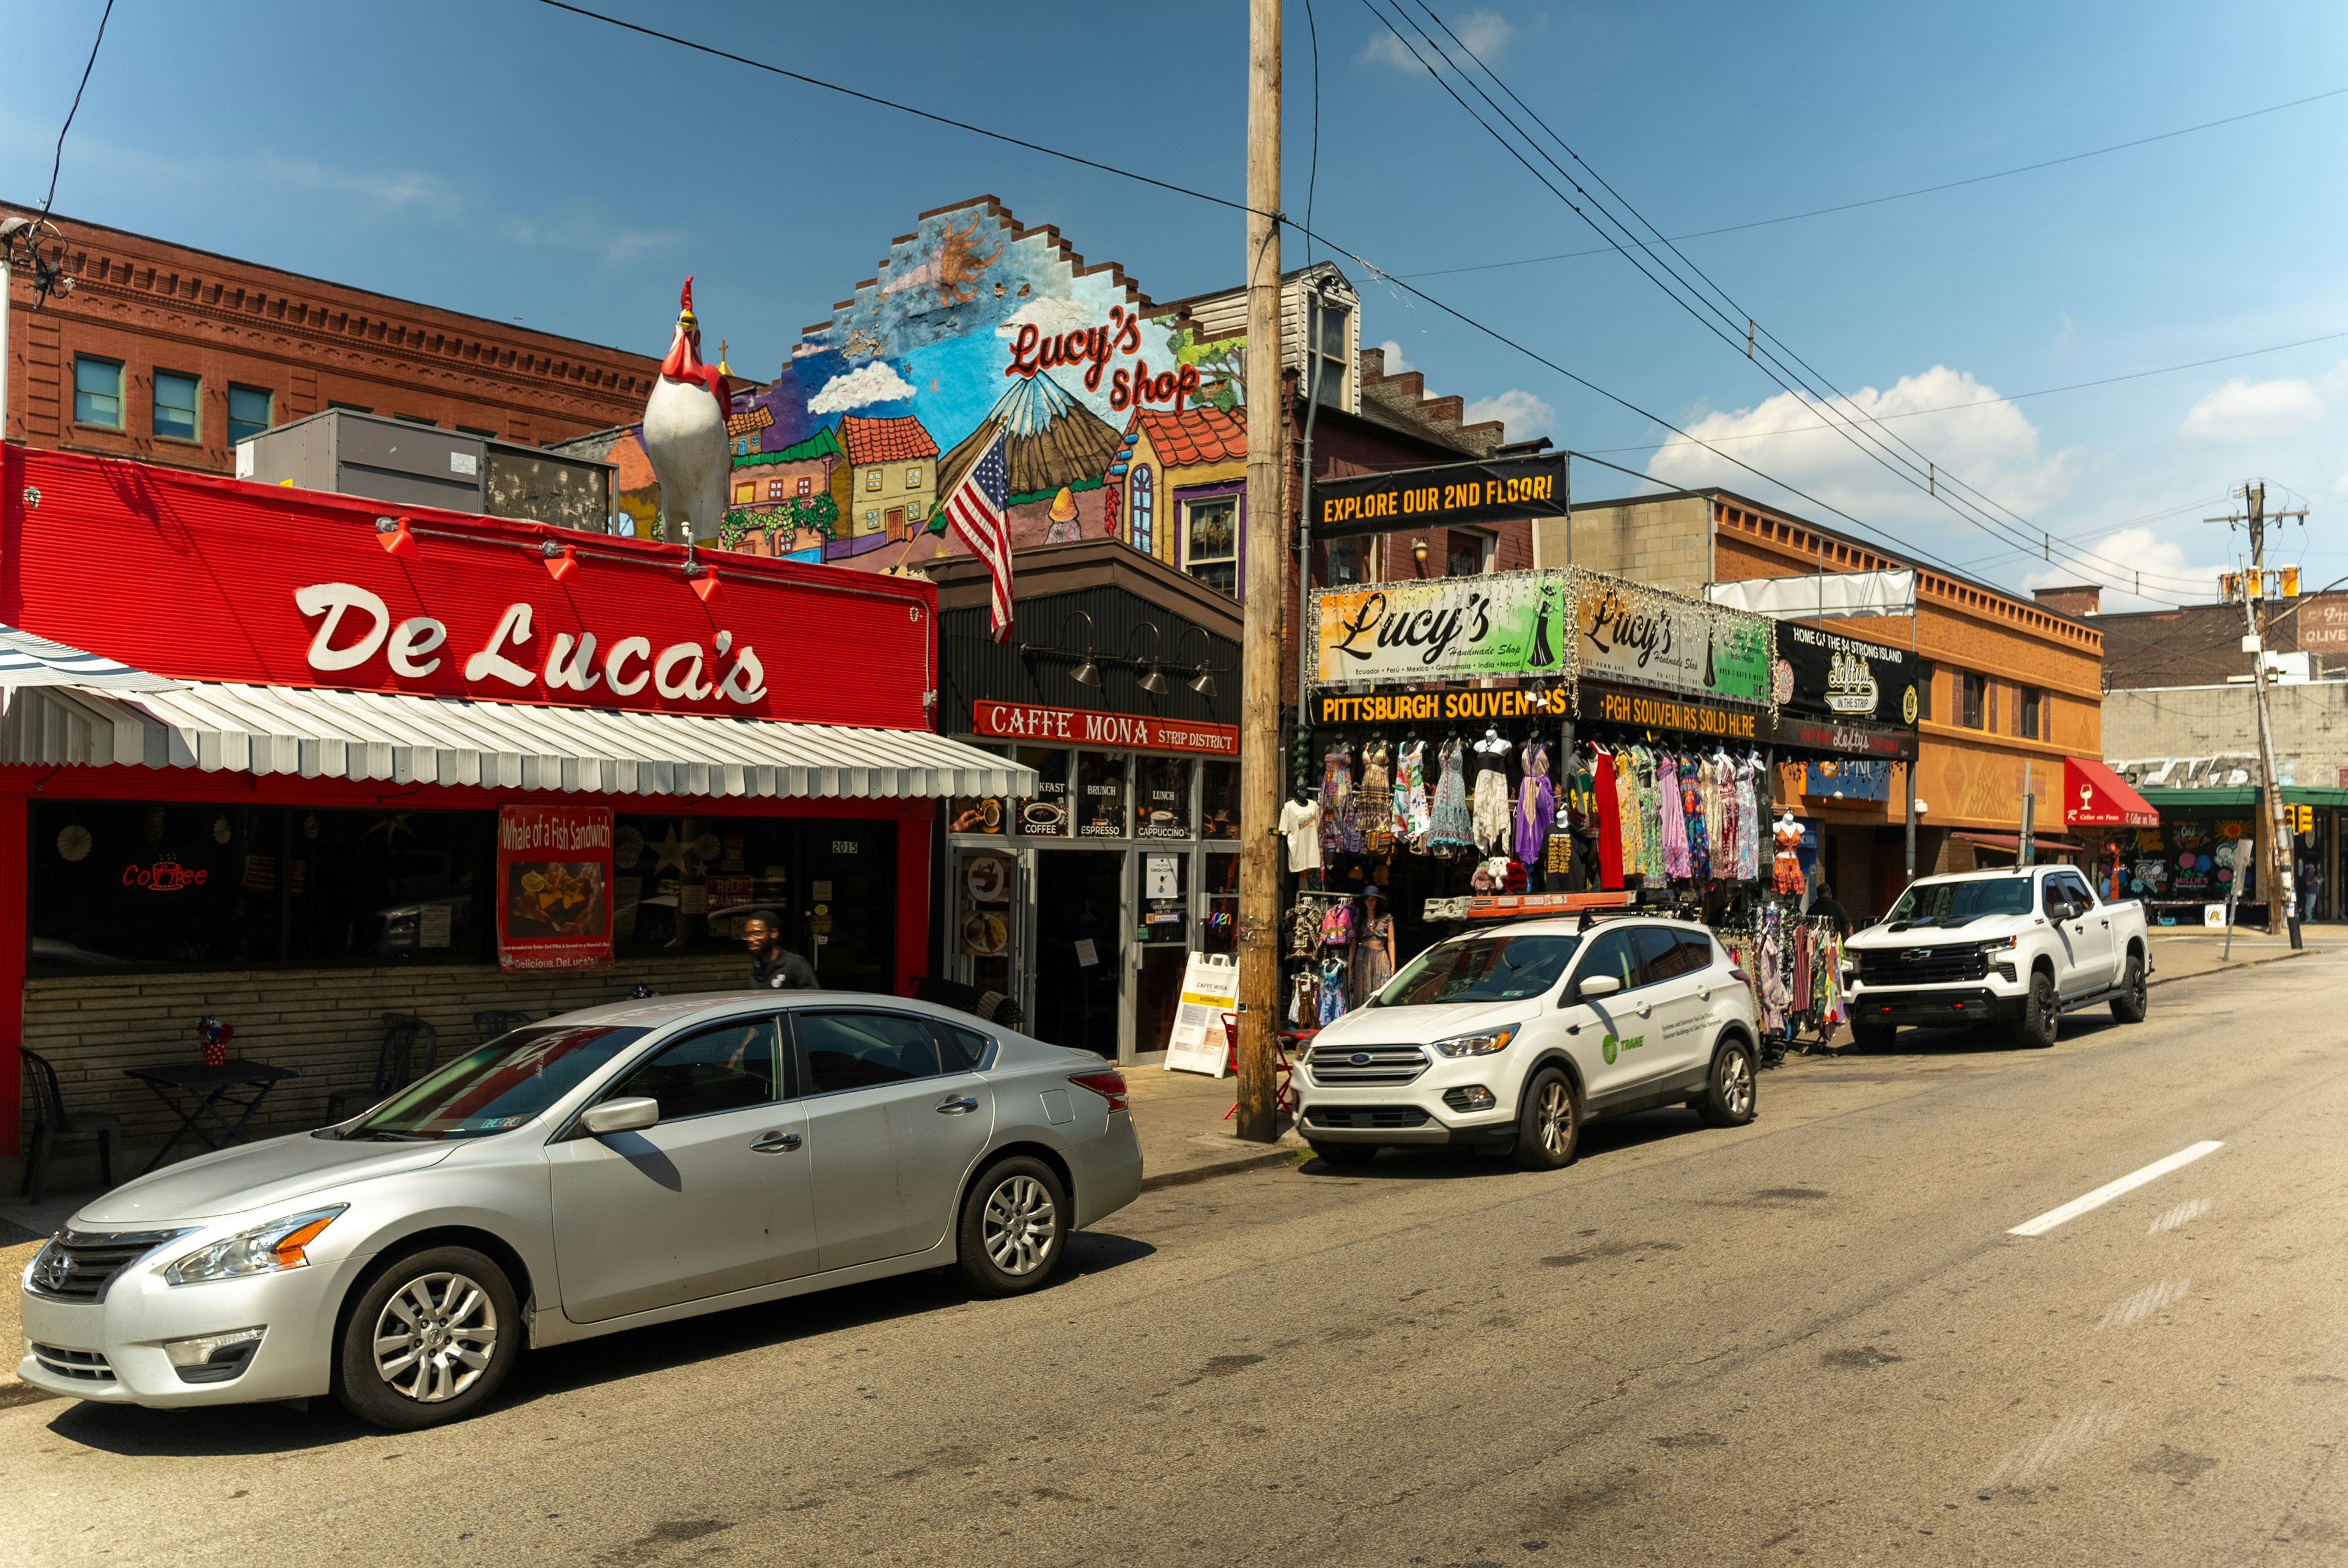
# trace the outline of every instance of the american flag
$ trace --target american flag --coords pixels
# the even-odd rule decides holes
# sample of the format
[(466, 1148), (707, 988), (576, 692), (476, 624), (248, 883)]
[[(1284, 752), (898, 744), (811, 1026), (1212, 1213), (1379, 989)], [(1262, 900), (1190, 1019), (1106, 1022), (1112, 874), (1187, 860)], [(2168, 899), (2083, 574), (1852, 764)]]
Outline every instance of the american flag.
[(997, 642), (1006, 641), (1012, 627), (1012, 562), (1006, 519), (1007, 470), (1004, 432), (999, 427), (975, 463), (965, 473), (943, 503), (949, 535), (987, 567), (992, 582), (991, 616), (993, 632)]

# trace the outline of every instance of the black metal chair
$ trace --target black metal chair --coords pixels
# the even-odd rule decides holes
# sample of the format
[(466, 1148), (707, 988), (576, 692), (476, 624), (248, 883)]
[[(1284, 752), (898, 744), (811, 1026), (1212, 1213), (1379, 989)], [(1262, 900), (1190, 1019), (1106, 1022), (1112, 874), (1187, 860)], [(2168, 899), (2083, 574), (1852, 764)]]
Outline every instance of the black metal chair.
[(86, 1112), (70, 1117), (65, 1109), (57, 1075), (48, 1061), (27, 1050), (21, 1053), (32, 1100), (35, 1118), (26, 1170), (24, 1194), (30, 1202), (37, 1204), (43, 1197), (42, 1180), (46, 1163), (57, 1139), (88, 1137), (97, 1139), (102, 1182), (109, 1189), (115, 1184), (114, 1169), (121, 1153), (122, 1131), (120, 1121), (111, 1113)]
[(485, 1044), (510, 1031), (528, 1026), (536, 1021), (528, 1012), (516, 1009), (485, 1009), (472, 1014), (479, 1043)]
[(1015, 1001), (1004, 994), (935, 977), (922, 976), (915, 979), (915, 998), (963, 1011), (1010, 1029), (1019, 1029), (1023, 1021), (1021, 1010)]
[[(327, 1124), (336, 1123), (372, 1107), (436, 1067), (439, 1040), (435, 1027), (413, 1015), (388, 1013), (383, 1015), (386, 1026), (374, 1080), (367, 1090), (333, 1091), (327, 1096)], [(417, 1043), (424, 1047), (420, 1070), (415, 1064)]]

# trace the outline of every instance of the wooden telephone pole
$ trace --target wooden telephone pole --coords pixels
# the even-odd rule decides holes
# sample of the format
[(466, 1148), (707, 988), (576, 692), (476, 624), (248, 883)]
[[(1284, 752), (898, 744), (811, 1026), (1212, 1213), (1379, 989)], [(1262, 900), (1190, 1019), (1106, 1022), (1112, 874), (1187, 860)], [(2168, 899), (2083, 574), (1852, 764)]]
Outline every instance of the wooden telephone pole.
[[(2264, 483), (2252, 481), (2242, 487), (2245, 514), (2205, 520), (2245, 524), (2250, 546), (2250, 566), (2241, 581), (2246, 630), (2243, 648), (2252, 655), (2257, 748), (2268, 845), (2268, 933), (2281, 934), (2287, 923), (2292, 948), (2301, 947), (2301, 926), (2296, 906), (2294, 848), (2279, 781), (2271, 719), (2268, 660), (2256, 607), (2263, 596), (2264, 536), (2270, 516), (2264, 508)], [(2276, 520), (2286, 516), (2305, 517), (2304, 507), (2293, 512), (2272, 514)]]
[(1246, 190), (1247, 282), (1244, 378), (1247, 442), (1241, 757), (1241, 830), (1239, 922), (1240, 1009), (1238, 1132), (1242, 1139), (1269, 1143), (1279, 1137), (1275, 1096), (1280, 843), (1275, 834), (1282, 769), (1280, 743), (1282, 579), (1286, 522), (1283, 490), (1286, 427), (1282, 403), (1281, 238), (1281, 0), (1251, 0)]

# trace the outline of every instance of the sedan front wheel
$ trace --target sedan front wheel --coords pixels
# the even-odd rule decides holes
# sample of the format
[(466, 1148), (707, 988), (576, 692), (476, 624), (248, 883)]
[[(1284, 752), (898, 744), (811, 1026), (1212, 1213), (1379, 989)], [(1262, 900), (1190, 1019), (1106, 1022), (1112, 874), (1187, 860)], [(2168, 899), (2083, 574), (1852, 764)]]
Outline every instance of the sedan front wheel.
[(469, 1247), (431, 1247), (396, 1258), (378, 1272), (348, 1309), (341, 1331), (334, 1385), (336, 1399), (355, 1415), (376, 1425), (407, 1431), (465, 1417), (497, 1390), (520, 1352), (522, 1332), (515, 1293), (503, 1269), (491, 1258)]
[(1058, 1175), (1044, 1161), (1018, 1154), (988, 1168), (965, 1195), (957, 1237), (958, 1262), (971, 1288), (987, 1296), (1006, 1296), (1038, 1289), (1056, 1272), (1065, 1251), (1068, 1214), (1067, 1198)]

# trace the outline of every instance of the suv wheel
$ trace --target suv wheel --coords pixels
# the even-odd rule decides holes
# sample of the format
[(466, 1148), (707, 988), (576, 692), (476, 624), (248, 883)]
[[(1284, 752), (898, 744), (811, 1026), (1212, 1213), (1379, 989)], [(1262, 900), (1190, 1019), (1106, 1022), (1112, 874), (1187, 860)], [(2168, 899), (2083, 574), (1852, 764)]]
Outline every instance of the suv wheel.
[(1746, 1125), (1754, 1120), (1756, 1110), (1756, 1081), (1751, 1049), (1740, 1040), (1732, 1039), (1721, 1046), (1715, 1056), (1705, 1092), (1696, 1103), (1697, 1112), (1707, 1127), (1726, 1128)]
[(1375, 1160), (1380, 1146), (1373, 1144), (1344, 1143), (1307, 1140), (1314, 1157), (1333, 1167), (1356, 1167), (1369, 1164)]
[(1007, 1296), (1032, 1291), (1045, 1284), (1059, 1266), (1066, 1246), (1067, 1202), (1057, 1174), (1041, 1160), (1017, 1154), (989, 1168), (972, 1185), (964, 1200), (957, 1235), (958, 1263), (967, 1284), (980, 1295)]
[(496, 1261), (471, 1248), (442, 1245), (410, 1253), (381, 1269), (345, 1311), (332, 1383), (337, 1401), (362, 1419), (394, 1430), (412, 1430), (461, 1419), (491, 1396), (506, 1377), (521, 1350), (523, 1331), (513, 1287)]
[(2033, 971), (2022, 1015), (2013, 1027), (2015, 1041), (2026, 1047), (2043, 1049), (2055, 1044), (2058, 1028), (2059, 999), (2053, 976), (2043, 968)]
[(1535, 1073), (1526, 1088), (1520, 1109), (1513, 1155), (1518, 1165), (1528, 1170), (1556, 1170), (1570, 1164), (1577, 1156), (1582, 1109), (1570, 1078), (1560, 1069), (1551, 1065)]
[(2121, 1024), (2141, 1023), (2147, 1016), (2148, 1001), (2143, 960), (2131, 954), (2127, 962), (2126, 974), (2120, 994), (2113, 998), (2109, 1005), (2112, 1017)]

